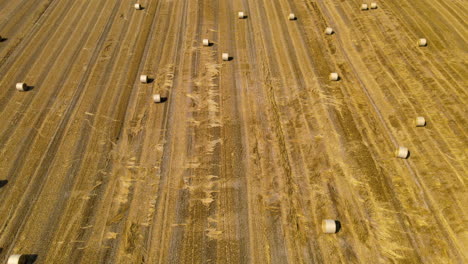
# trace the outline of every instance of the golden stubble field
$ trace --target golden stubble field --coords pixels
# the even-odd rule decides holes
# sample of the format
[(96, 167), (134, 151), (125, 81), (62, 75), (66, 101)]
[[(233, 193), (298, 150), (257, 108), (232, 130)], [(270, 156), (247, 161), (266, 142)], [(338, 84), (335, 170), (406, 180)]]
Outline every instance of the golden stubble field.
[[(133, 9), (134, 1), (100, 0), (0, 0), (0, 96), (0, 263), (5, 263), (11, 254), (37, 254), (37, 263), (437, 263), (464, 263), (468, 261), (467, 128), (467, 1), (458, 0), (377, 1), (378, 8), (361, 12), (359, 0), (142, 0), (143, 11)], [(320, 226), (323, 219), (339, 219), (343, 228), (336, 234), (323, 234)], [(409, 159), (396, 159), (394, 152), (399, 145), (410, 150)], [(16, 82), (25, 82), (33, 88), (26, 92), (15, 91)], [(416, 127), (413, 122), (418, 115), (426, 118), (426, 127)], [(150, 96), (159, 93), (168, 100), (155, 105)], [(152, 80), (147, 84), (139, 83), (139, 74), (147, 74)], [(331, 72), (338, 73), (341, 79), (333, 83), (328, 77)], [(427, 47), (417, 47), (419, 37), (428, 39)], [(233, 60), (222, 61), (221, 53), (228, 52)], [(207, 37), (214, 45), (205, 48), (201, 43)], [(325, 35), (325, 27), (332, 27), (335, 34)], [(246, 19), (238, 19), (237, 11), (245, 11)], [(294, 13), (298, 20), (288, 20), (289, 13)]]

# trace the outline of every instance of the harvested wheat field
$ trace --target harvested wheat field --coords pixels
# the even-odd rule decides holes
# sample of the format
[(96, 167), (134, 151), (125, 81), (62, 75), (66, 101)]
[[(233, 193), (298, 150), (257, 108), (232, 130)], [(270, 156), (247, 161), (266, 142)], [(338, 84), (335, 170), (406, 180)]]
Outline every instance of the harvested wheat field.
[[(0, 145), (0, 263), (6, 263), (12, 254), (24, 254), (33, 263), (125, 263), (364, 263), (468, 263), (468, 91), (467, 87), (468, 67), (468, 1), (458, 0), (381, 0), (373, 4), (356, 0), (165, 0), (0, 0)], [(321, 225), (324, 219), (338, 220), (341, 226), (338, 232), (323, 233)]]

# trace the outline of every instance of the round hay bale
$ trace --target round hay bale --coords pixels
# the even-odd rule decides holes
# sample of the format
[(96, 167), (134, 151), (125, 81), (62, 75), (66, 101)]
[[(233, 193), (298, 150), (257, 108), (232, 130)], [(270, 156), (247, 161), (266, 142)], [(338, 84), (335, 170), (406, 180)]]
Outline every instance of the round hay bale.
[(368, 10), (369, 9), (367, 4), (362, 4), (360, 9), (363, 10)]
[(25, 91), (27, 90), (27, 86), (26, 83), (17, 83), (16, 85), (16, 89), (19, 91)]
[(337, 228), (336, 221), (331, 219), (326, 219), (322, 221), (322, 232), (328, 234), (332, 234), (337, 233)]
[(327, 27), (325, 30), (325, 34), (328, 35), (332, 35), (334, 32), (332, 28), (331, 27)]
[(203, 39), (203, 46), (209, 46), (210, 44), (210, 43), (208, 39)]
[(162, 101), (161, 95), (159, 94), (153, 94), (152, 99), (153, 97), (153, 102), (156, 103), (161, 103)]
[(143, 83), (148, 83), (148, 79), (149, 80), (147, 75), (140, 75), (140, 82)]
[(227, 53), (222, 53), (222, 60), (225, 61), (229, 61), (229, 54)]
[(398, 158), (407, 159), (409, 155), (409, 151), (408, 148), (404, 147), (399, 147), (395, 152), (396, 157)]
[(288, 17), (289, 20), (296, 20), (297, 19), (294, 13), (290, 13)]
[(329, 78), (329, 80), (333, 81), (337, 81), (339, 80), (339, 76), (338, 73), (330, 73)]
[(23, 255), (15, 254), (17, 255), (11, 255), (8, 259), (7, 264), (19, 264), (24, 263), (24, 259)]
[(377, 7), (377, 3), (373, 2), (372, 4), (371, 2), (370, 8), (373, 9), (377, 9), (378, 5)]
[(139, 4), (134, 4), (134, 8), (137, 10), (141, 10), (142, 8), (143, 7)]
[(418, 41), (418, 45), (419, 47), (423, 47), (427, 46), (427, 39), (423, 38), (420, 38)]
[(245, 17), (245, 16), (244, 12), (238, 12), (238, 18), (240, 19), (244, 19)]
[(424, 127), (426, 125), (426, 121), (424, 117), (416, 117), (415, 123), (416, 125), (416, 127)]

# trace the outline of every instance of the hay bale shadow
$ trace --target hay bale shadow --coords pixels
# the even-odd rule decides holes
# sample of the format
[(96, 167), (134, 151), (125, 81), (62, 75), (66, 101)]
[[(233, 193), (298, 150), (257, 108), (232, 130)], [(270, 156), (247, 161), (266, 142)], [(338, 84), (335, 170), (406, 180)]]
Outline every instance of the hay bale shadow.
[(4, 186), (8, 183), (8, 180), (0, 180), (0, 188)]
[(342, 226), (341, 227), (341, 222), (337, 220), (335, 220), (336, 230), (335, 234), (336, 233), (337, 233), (341, 230)]

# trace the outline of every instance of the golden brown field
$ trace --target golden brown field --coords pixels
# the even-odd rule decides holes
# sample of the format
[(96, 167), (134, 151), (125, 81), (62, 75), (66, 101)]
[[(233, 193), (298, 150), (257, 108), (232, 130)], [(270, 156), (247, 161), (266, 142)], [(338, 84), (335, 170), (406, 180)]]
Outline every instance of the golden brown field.
[[(0, 0), (0, 66), (0, 263), (5, 263), (11, 254), (38, 254), (36, 263), (175, 263), (435, 263), (468, 263), (468, 91), (467, 87), (468, 67), (468, 2), (463, 0), (379, 0), (377, 8), (361, 12), (359, 0), (140, 0), (144, 10), (134, 10), (135, 0)], [(339, 219), (343, 228), (336, 234), (323, 234), (320, 227), (322, 219)], [(394, 152), (399, 145), (410, 149), (409, 159), (397, 159)], [(18, 81), (34, 87), (22, 93), (14, 88)], [(160, 92), (167, 102), (153, 104), (151, 95)], [(425, 117), (428, 125), (419, 128), (413, 124), (417, 116)], [(147, 84), (139, 83), (140, 73), (155, 80)], [(427, 47), (417, 47), (419, 37), (428, 39)], [(330, 72), (338, 72), (340, 81), (328, 80)], [(221, 53), (228, 51), (233, 60), (222, 61)], [(205, 48), (201, 43), (207, 37), (214, 45)], [(325, 27), (332, 27), (336, 34), (325, 35)], [(247, 19), (238, 19), (237, 11), (245, 11)], [(295, 13), (297, 20), (288, 20), (289, 13)]]

